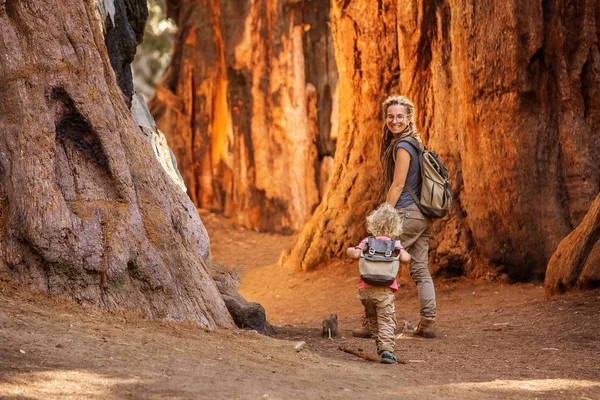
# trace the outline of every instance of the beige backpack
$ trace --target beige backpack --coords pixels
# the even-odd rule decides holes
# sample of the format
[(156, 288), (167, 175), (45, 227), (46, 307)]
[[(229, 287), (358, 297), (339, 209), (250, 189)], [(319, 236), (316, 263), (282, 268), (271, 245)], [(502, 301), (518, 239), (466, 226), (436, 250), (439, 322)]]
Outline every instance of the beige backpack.
[(430, 151), (420, 145), (418, 141), (411, 137), (406, 137), (400, 142), (407, 142), (419, 152), (419, 161), (421, 168), (422, 183), (420, 201), (416, 196), (412, 189), (407, 185), (406, 187), (422, 214), (433, 219), (444, 217), (449, 211), (452, 205), (452, 190), (448, 178), (448, 173), (447, 169), (435, 151)]
[(377, 239), (371, 235), (366, 240), (359, 259), (359, 273), (362, 280), (366, 283), (373, 286), (390, 286), (394, 281), (398, 272), (400, 264), (400, 249), (395, 247), (396, 242), (392, 240)]

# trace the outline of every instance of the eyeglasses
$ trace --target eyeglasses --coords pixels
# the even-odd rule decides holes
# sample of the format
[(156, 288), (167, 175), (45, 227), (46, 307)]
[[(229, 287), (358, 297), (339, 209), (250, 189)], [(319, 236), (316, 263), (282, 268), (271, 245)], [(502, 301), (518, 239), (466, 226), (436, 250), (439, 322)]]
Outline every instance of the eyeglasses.
[(403, 115), (398, 115), (396, 116), (392, 115), (388, 115), (387, 118), (387, 120), (393, 122), (394, 120), (403, 121), (406, 117)]

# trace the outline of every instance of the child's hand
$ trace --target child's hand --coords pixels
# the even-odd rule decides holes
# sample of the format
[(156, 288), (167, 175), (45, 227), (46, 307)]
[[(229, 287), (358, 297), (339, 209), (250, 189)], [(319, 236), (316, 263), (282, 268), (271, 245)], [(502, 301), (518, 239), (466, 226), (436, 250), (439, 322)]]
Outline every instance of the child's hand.
[(409, 264), (411, 260), (411, 256), (410, 255), (406, 250), (402, 249), (401, 248), (400, 255), (400, 263), (403, 264), (407, 265)]
[(346, 252), (346, 256), (352, 259), (358, 259), (360, 258), (361, 250), (354, 247), (349, 247)]

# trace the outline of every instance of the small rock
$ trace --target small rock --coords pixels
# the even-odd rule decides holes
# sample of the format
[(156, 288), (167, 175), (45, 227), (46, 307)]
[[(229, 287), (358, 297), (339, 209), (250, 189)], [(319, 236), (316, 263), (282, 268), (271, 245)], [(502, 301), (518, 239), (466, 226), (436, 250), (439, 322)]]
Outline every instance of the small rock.
[(306, 342), (302, 341), (298, 342), (297, 342), (294, 347), (297, 352), (299, 352), (305, 348), (306, 346)]

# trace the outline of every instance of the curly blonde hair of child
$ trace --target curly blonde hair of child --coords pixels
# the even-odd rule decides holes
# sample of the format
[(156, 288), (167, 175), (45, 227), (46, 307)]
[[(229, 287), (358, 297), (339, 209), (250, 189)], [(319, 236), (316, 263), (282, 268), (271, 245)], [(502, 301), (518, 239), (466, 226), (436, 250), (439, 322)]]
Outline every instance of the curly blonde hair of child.
[(385, 202), (367, 216), (366, 223), (367, 232), (375, 236), (386, 236), (396, 240), (402, 235), (403, 229), (403, 223), (402, 219), (395, 208), (388, 203)]

